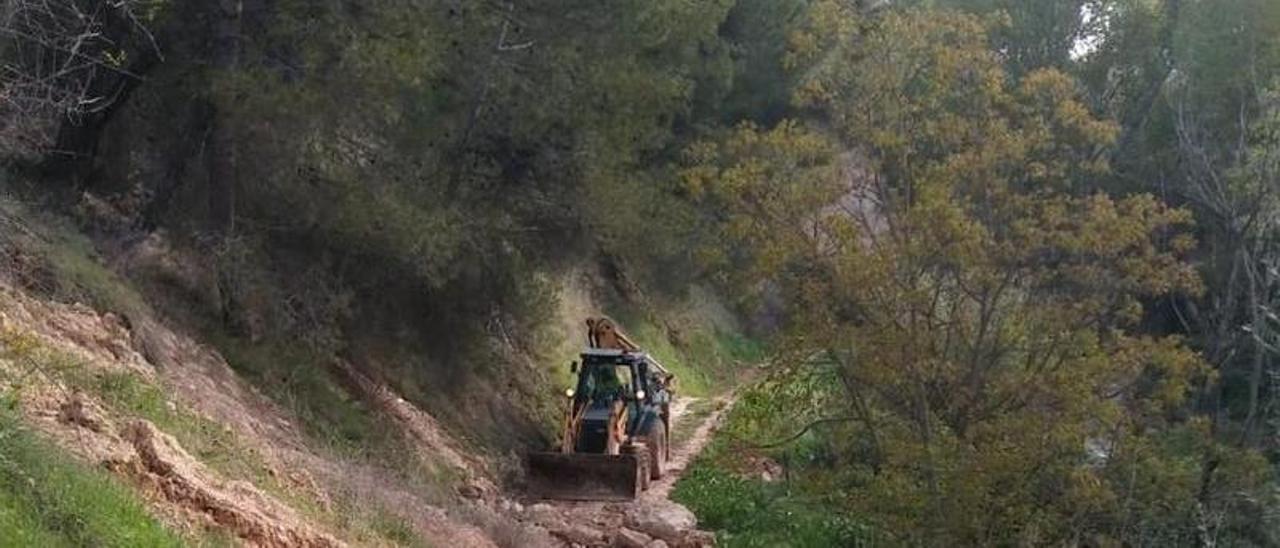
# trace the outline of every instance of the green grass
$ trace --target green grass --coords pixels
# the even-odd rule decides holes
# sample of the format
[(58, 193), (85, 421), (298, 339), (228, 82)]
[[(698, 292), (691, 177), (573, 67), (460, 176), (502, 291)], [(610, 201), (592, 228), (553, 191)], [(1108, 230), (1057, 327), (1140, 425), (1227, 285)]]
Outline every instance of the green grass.
[(161, 430), (174, 436), (186, 451), (212, 469), (226, 476), (250, 481), (257, 485), (273, 485), (265, 464), (226, 427), (171, 402), (160, 387), (130, 371), (106, 371), (92, 369), (78, 356), (46, 347), (33, 339), (13, 332), (0, 333), (1, 357), (33, 366), (65, 384), (69, 389), (82, 391), (97, 397), (114, 415), (147, 419)]
[[(161, 387), (132, 372), (107, 372), (88, 367), (79, 357), (44, 347), (32, 338), (5, 331), (0, 334), (0, 357), (31, 364), (72, 388), (94, 395), (115, 415), (146, 419), (174, 437), (190, 454), (224, 477), (247, 481), (315, 519), (340, 528), (362, 543), (377, 541), (410, 546), (416, 541), (411, 527), (388, 512), (366, 510), (363, 501), (335, 500), (338, 511), (325, 511), (314, 498), (272, 475), (262, 459), (230, 430), (170, 401)], [(408, 482), (434, 493), (451, 480), (449, 471), (423, 465), (397, 434), (380, 422), (364, 405), (334, 383), (328, 372), (317, 368), (323, 361), (308, 352), (292, 351), (281, 345), (253, 345), (224, 336), (212, 337), (234, 367), (267, 394), (296, 414), (310, 438), (323, 450), (344, 459), (361, 459), (388, 465)], [(127, 281), (108, 269), (92, 244), (68, 219), (41, 212), (0, 191), (0, 250), (7, 248), (33, 259), (37, 269), (34, 288), (62, 301), (79, 301), (130, 317), (145, 317), (152, 312), (139, 292)], [(221, 539), (215, 530), (192, 541), (202, 546), (236, 545), (233, 538)], [(6, 511), (0, 518), (0, 548), (8, 545), (8, 520), (26, 519), (20, 514)], [(18, 536), (19, 546), (64, 545), (36, 536)]]
[(854, 520), (836, 513), (816, 502), (788, 493), (784, 486), (738, 476), (714, 465), (710, 459), (699, 458), (677, 484), (672, 494), (672, 499), (688, 507), (698, 518), (700, 526), (715, 530), (720, 546), (736, 548), (770, 548), (777, 547), (812, 548), (869, 546), (874, 544), (868, 528)]
[[(149, 308), (140, 294), (106, 266), (94, 248), (94, 244), (66, 219), (49, 214), (35, 211), (7, 194), (0, 194), (0, 227), (6, 231), (6, 237), (0, 239), (0, 247), (12, 247), (16, 251), (37, 259), (40, 267), (47, 270), (41, 281), (53, 287), (39, 287), (61, 300), (86, 302), (98, 309), (110, 311), (129, 316), (145, 313)], [(18, 228), (13, 230), (7, 224)]]
[(413, 548), (428, 548), (428, 544), (420, 538), (410, 523), (380, 504), (362, 500), (346, 499), (339, 502), (342, 529), (349, 532), (351, 542), (355, 545), (365, 545), (377, 543), (390, 543), (394, 545)]
[(739, 334), (721, 331), (711, 327), (695, 330), (686, 334), (686, 343), (679, 347), (672, 344), (664, 330), (648, 322), (636, 321), (634, 331), (636, 342), (677, 376), (677, 392), (686, 396), (702, 397), (714, 396), (729, 391), (736, 383), (736, 377), (746, 368), (762, 360), (766, 351), (762, 344)]
[[(771, 391), (755, 386), (739, 392), (739, 399), (709, 444), (690, 466), (673, 490), (672, 499), (687, 506), (698, 518), (700, 525), (716, 531), (720, 545), (735, 548), (780, 547), (874, 546), (880, 544), (877, 530), (855, 515), (849, 515), (836, 487), (843, 479), (832, 475), (816, 473), (809, 463), (821, 462), (822, 445), (806, 445), (811, 438), (805, 437), (790, 445), (773, 449), (752, 449), (741, 440), (754, 440), (758, 443), (773, 438), (773, 423), (785, 423), (786, 419), (779, 415)], [(779, 463), (788, 471), (782, 480), (767, 482), (760, 478), (764, 458)], [(698, 407), (692, 407), (689, 414), (708, 412)]]
[(87, 467), (64, 455), (55, 447), (21, 426), (16, 414), (8, 405), (0, 413), (0, 545), (54, 547), (69, 546), (122, 547), (146, 547), (183, 546), (182, 539), (166, 529), (147, 513), (141, 502), (131, 490), (104, 472)]

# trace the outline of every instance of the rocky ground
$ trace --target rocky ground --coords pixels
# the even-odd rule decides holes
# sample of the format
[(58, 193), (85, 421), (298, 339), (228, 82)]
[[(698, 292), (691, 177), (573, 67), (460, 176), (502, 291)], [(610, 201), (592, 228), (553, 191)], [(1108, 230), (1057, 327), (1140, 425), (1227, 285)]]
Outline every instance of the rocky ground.
[[(667, 497), (689, 463), (706, 445), (724, 413), (729, 408), (730, 398), (716, 401), (715, 410), (695, 427), (692, 435), (681, 445), (673, 448), (666, 474), (637, 500), (625, 503), (546, 501), (529, 501), (529, 505), (516, 505), (522, 520), (548, 531), (553, 537), (568, 545), (590, 547), (609, 546), (625, 548), (698, 547), (715, 545), (714, 534), (698, 529), (695, 516), (687, 509)], [(672, 409), (673, 426), (678, 425), (693, 401), (690, 397), (678, 400)]]

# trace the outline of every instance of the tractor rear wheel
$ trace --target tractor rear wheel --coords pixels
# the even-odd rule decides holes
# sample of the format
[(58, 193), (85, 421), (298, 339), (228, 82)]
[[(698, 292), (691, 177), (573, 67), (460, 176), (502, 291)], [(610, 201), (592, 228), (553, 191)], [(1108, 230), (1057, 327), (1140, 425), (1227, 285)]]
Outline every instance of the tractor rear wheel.
[(664, 476), (667, 457), (667, 442), (665, 422), (661, 419), (658, 419), (651, 424), (647, 437), (648, 441), (649, 457), (650, 478), (654, 480), (659, 480)]

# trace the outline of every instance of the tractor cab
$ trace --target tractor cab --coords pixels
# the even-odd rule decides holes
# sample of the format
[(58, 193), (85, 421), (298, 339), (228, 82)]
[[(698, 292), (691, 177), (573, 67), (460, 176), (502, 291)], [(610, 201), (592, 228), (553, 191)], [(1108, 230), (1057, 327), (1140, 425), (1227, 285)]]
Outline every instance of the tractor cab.
[(586, 406), (575, 451), (589, 453), (600, 453), (606, 450), (608, 422), (616, 403), (620, 402), (625, 407), (626, 433), (644, 432), (649, 423), (661, 418), (670, 397), (665, 385), (669, 376), (647, 354), (600, 349), (590, 349), (582, 353), (577, 385), (573, 392), (576, 406)]

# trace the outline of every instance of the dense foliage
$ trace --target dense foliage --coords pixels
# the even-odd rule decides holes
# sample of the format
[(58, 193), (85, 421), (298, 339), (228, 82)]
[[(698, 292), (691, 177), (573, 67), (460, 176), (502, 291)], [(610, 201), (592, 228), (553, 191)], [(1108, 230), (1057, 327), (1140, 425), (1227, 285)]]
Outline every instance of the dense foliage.
[[(1280, 4), (1270, 0), (762, 0), (567, 2), (224, 0), (5, 3), (0, 135), (9, 169), (46, 182), (57, 206), (93, 204), (90, 228), (113, 244), (162, 232), (206, 261), (212, 297), (193, 290), (174, 309), (200, 309), (231, 348), (280, 348), (297, 355), (413, 365), (389, 370), (406, 393), (498, 375), (479, 364), (547, 353), (546, 316), (559, 298), (551, 278), (571, 264), (594, 263), (636, 318), (687, 352), (691, 344), (654, 312), (695, 283), (716, 288), (779, 349), (768, 376), (744, 398), (722, 443), (680, 489), (693, 507), (743, 545), (875, 542), (914, 545), (1274, 545), (1279, 543), (1280, 249)], [(258, 370), (261, 382), (327, 386), (294, 368)], [(67, 52), (81, 29), (77, 12), (101, 18), (101, 36)], [(780, 458), (787, 486), (759, 482), (751, 466)], [(489, 408), (489, 420), (535, 431), (528, 413)], [(519, 394), (541, 391), (544, 373), (512, 376)], [(50, 64), (77, 68), (49, 80)], [(53, 90), (33, 99), (33, 81)]]

